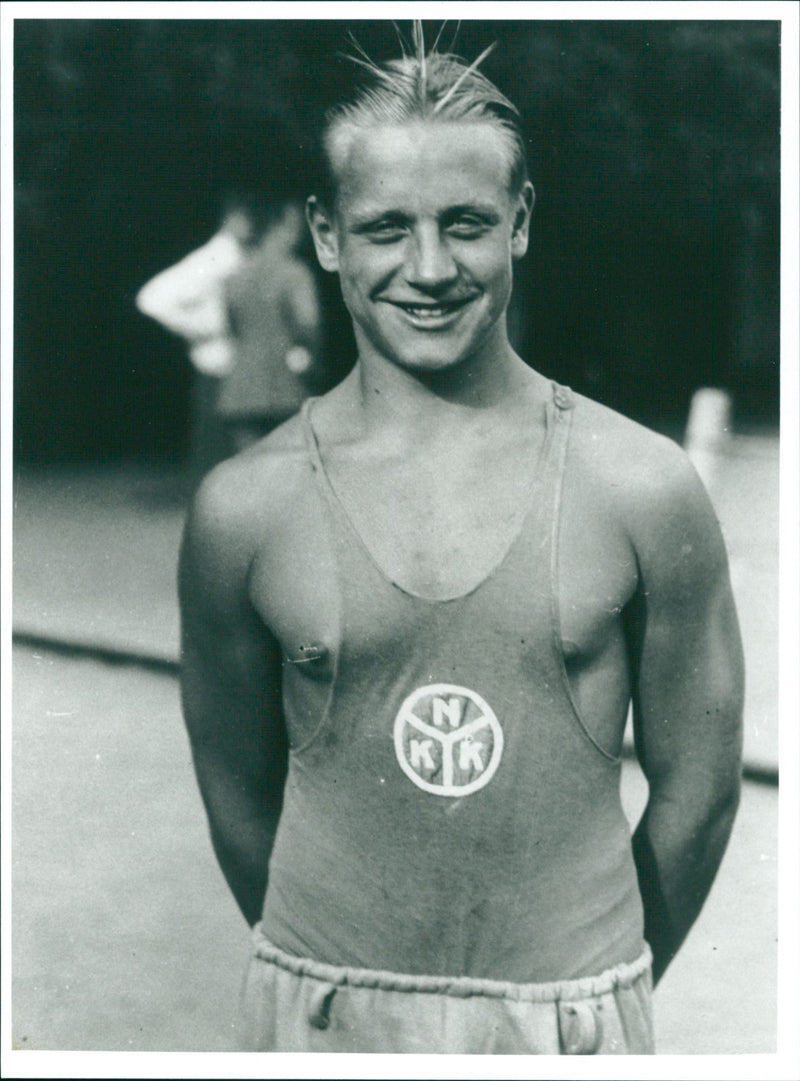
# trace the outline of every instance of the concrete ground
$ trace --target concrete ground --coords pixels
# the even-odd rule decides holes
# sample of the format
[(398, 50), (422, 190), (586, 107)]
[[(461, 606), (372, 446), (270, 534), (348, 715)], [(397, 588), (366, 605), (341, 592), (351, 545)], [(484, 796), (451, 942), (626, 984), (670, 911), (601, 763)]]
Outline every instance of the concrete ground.
[[(247, 930), (214, 863), (180, 717), (176, 682), (171, 672), (123, 662), (134, 654), (167, 664), (177, 656), (177, 624), (173, 580), (183, 510), (179, 475), (121, 468), (96, 471), (43, 471), (20, 476), (15, 491), (14, 664), (13, 773), (13, 1037), (15, 1048), (74, 1050), (226, 1050), (234, 1047), (239, 986), (248, 948)], [(771, 1053), (776, 1045), (777, 788), (748, 782), (729, 851), (701, 918), (655, 995), (658, 1048), (664, 1054)], [(772, 771), (777, 763), (777, 440), (767, 436), (735, 440), (714, 479), (712, 494), (726, 534), (749, 664), (746, 753), (751, 766)], [(628, 762), (624, 772), (624, 802), (633, 821), (644, 802), (645, 785), (637, 766)], [(64, 642), (88, 648), (86, 653), (60, 654), (49, 646)], [(97, 660), (92, 648), (120, 654), (121, 663)]]

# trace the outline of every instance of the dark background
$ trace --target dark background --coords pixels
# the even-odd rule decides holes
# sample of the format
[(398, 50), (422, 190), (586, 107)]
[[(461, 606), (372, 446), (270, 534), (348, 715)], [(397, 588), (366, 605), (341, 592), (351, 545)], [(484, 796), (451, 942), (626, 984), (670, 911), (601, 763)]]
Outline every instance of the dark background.
[[(516, 346), (538, 370), (656, 427), (675, 430), (683, 423), (693, 389), (710, 384), (731, 389), (738, 428), (778, 419), (779, 295), (779, 22), (462, 22), (454, 50), (470, 60), (495, 39), (500, 44), (482, 68), (520, 108), (525, 119), (531, 173), (537, 191), (532, 250), (519, 269), (513, 325)], [(143, 282), (209, 237), (218, 223), (222, 190), (244, 182), (303, 198), (314, 178), (311, 150), (321, 111), (350, 78), (348, 29), (375, 60), (398, 53), (396, 30), (389, 21), (15, 20), (15, 452), (19, 462), (92, 462), (113, 458), (181, 462), (187, 453), (190, 370), (182, 344), (136, 312), (133, 298)], [(326, 314), (326, 353), (340, 374), (352, 361), (352, 339), (335, 280), (319, 273)], [(442, 36), (446, 48), (456, 27), (452, 22)], [(441, 24), (425, 23), (429, 41)]]

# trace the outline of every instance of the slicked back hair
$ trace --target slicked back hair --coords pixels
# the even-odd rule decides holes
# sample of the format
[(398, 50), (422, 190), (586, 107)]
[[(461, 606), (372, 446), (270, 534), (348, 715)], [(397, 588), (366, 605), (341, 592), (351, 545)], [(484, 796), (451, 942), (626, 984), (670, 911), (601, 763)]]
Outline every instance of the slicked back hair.
[(323, 189), (319, 194), (327, 205), (332, 206), (338, 181), (337, 170), (341, 166), (342, 147), (350, 130), (368, 130), (377, 126), (406, 124), (421, 121), (431, 123), (467, 122), (492, 124), (502, 135), (508, 148), (509, 190), (516, 195), (522, 188), (528, 176), (524, 142), (518, 110), (477, 67), (490, 51), (490, 47), (470, 65), (454, 54), (421, 51), (417, 56), (406, 55), (379, 65), (365, 58), (350, 57), (360, 67), (361, 76), (350, 93), (327, 111), (322, 138)]

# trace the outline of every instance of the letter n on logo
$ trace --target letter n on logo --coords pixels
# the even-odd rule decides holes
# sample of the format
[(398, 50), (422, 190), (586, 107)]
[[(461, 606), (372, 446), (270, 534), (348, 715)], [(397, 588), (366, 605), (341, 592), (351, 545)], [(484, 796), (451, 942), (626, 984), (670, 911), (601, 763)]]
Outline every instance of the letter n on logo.
[(451, 729), (457, 728), (461, 722), (462, 704), (461, 700), (455, 697), (451, 697), (447, 700), (440, 697), (435, 697), (432, 702), (432, 718), (434, 725), (440, 728), (444, 726), (444, 717), (446, 716)]

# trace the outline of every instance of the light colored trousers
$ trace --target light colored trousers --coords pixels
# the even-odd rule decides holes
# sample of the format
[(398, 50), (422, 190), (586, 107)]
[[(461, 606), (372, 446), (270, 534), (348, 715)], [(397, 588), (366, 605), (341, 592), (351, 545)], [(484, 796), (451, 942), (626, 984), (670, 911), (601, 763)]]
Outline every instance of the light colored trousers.
[(256, 928), (254, 953), (247, 974), (244, 993), (246, 1048), (252, 1051), (501, 1054), (653, 1054), (651, 954), (648, 947), (637, 961), (619, 965), (595, 977), (549, 983), (516, 984), (493, 980), (420, 976), (334, 966), (288, 955), (273, 945)]

